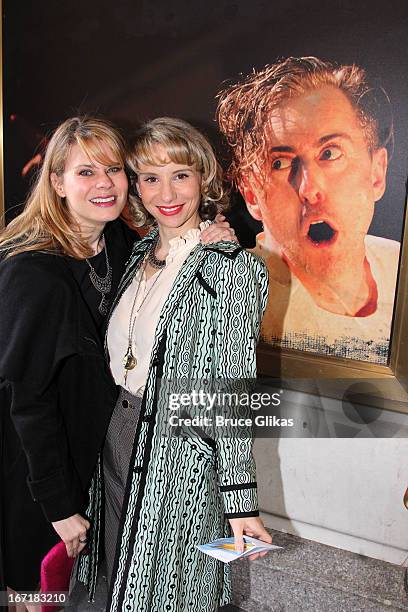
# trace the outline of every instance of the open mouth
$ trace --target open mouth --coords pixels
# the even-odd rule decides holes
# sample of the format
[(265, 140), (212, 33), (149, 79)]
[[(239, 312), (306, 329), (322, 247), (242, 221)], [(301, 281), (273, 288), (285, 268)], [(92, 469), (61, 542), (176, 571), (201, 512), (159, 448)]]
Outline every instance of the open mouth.
[(328, 223), (324, 221), (318, 221), (310, 224), (309, 229), (307, 235), (310, 241), (311, 241), (316, 245), (326, 245), (332, 243), (337, 235), (337, 231)]

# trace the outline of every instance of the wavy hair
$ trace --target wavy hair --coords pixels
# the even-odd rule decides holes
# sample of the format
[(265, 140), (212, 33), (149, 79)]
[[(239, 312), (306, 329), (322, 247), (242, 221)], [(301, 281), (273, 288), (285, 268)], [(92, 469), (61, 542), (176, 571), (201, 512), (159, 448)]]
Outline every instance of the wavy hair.
[[(202, 220), (213, 219), (217, 213), (225, 210), (228, 206), (228, 198), (223, 183), (223, 171), (215, 156), (213, 149), (206, 137), (189, 123), (181, 119), (168, 117), (158, 117), (142, 125), (136, 133), (129, 155), (128, 164), (137, 177), (139, 164), (157, 165), (162, 160), (158, 160), (154, 150), (155, 145), (160, 145), (164, 147), (167, 156), (172, 162), (195, 167), (201, 174), (201, 201), (198, 213)], [(134, 189), (133, 194), (133, 220), (136, 226), (151, 225), (156, 222), (144, 207), (140, 198)]]
[[(284, 101), (314, 89), (325, 86), (332, 86), (337, 88), (345, 95), (352, 105), (365, 135), (369, 151), (393, 141), (392, 115), (389, 128), (380, 134), (378, 115), (378, 104), (373, 89), (369, 86), (365, 71), (356, 65), (336, 65), (311, 56), (309, 57), (290, 57), (252, 73), (241, 81), (226, 88), (218, 94), (217, 120), (220, 128), (232, 150), (233, 159), (229, 171), (231, 179), (238, 183), (240, 176), (258, 160), (266, 161), (268, 155), (265, 126), (269, 120), (270, 112)], [(389, 105), (388, 95), (382, 90), (378, 90), (386, 101)]]

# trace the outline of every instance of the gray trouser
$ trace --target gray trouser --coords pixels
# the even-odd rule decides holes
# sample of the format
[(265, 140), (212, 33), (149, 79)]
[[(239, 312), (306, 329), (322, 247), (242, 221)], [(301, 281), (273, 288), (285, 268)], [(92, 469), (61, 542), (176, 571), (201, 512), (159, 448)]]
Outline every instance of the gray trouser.
[(142, 397), (137, 397), (120, 387), (120, 393), (108, 429), (103, 454), (103, 458), (105, 489), (105, 548), (108, 585), (110, 584), (115, 556), (118, 530), (133, 444), (142, 401)]

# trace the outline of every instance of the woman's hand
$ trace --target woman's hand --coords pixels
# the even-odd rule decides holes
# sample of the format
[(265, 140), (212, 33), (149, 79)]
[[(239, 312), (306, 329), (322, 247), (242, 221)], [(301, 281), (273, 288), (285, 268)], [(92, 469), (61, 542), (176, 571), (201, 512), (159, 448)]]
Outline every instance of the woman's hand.
[(213, 224), (201, 232), (200, 241), (204, 243), (208, 243), (222, 241), (224, 240), (229, 241), (238, 242), (234, 230), (222, 214), (218, 213)]
[[(246, 518), (228, 519), (234, 535), (235, 543), (235, 550), (239, 552), (244, 552), (244, 543), (243, 536), (244, 534), (261, 540), (270, 544), (272, 543), (272, 537), (266, 530), (261, 519), (258, 517), (250, 517)], [(267, 550), (261, 553), (256, 553), (247, 557), (245, 557), (252, 561), (259, 557), (263, 557), (267, 554)]]
[(68, 557), (75, 557), (85, 548), (87, 541), (87, 531), (90, 527), (90, 522), (78, 514), (75, 515), (59, 521), (53, 522), (52, 525), (55, 530), (65, 544)]

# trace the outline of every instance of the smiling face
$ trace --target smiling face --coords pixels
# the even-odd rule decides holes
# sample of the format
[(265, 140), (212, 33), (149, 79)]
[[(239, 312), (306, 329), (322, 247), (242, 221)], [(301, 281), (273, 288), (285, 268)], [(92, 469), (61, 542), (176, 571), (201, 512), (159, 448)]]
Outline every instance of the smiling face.
[(169, 159), (165, 149), (162, 145), (157, 144), (152, 147), (152, 157), (157, 160), (157, 164), (138, 164), (137, 171), (137, 186), (144, 208), (156, 219), (160, 231), (164, 231), (169, 238), (180, 235), (189, 229), (199, 227), (200, 219), (198, 211), (201, 199), (201, 173), (193, 166), (173, 162)]
[(373, 216), (374, 204), (384, 193), (387, 162), (387, 154), (384, 148), (369, 152), (365, 133), (351, 104), (343, 93), (335, 87), (327, 86), (305, 93), (284, 103), (272, 111), (267, 127), (269, 160), (261, 163), (241, 179), (241, 189), (252, 217), (264, 221), (266, 247), (281, 255), (300, 280), (313, 277), (319, 282), (329, 281), (340, 269), (364, 261), (365, 250), (364, 241)]
[(116, 160), (112, 151), (107, 146), (101, 147), (107, 163), (105, 164), (90, 159), (78, 144), (73, 144), (67, 158), (62, 175), (52, 174), (51, 179), (54, 188), (60, 197), (65, 198), (67, 206), (73, 218), (85, 234), (102, 227), (109, 221), (115, 220), (121, 213), (127, 201), (128, 183), (122, 162)]

